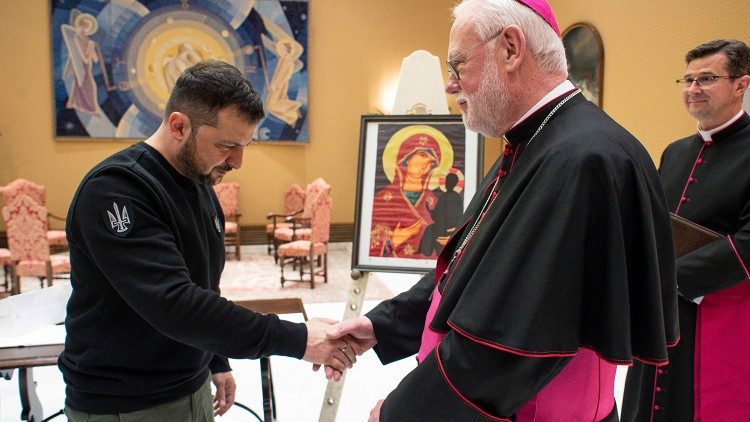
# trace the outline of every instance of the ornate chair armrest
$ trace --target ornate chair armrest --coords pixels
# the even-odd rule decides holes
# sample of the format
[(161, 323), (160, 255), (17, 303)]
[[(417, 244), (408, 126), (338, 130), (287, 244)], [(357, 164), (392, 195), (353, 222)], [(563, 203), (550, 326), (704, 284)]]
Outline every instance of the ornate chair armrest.
[(295, 230), (299, 228), (310, 227), (311, 222), (311, 218), (307, 217), (289, 217), (286, 221), (292, 224), (292, 228), (294, 232)]

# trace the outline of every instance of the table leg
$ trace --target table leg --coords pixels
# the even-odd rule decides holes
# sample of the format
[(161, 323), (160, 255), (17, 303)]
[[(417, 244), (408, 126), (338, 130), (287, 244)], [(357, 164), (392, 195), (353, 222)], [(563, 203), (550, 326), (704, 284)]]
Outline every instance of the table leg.
[(21, 416), (21, 420), (32, 421), (39, 421), (43, 420), (43, 409), (40, 401), (36, 393), (36, 382), (34, 381), (32, 368), (19, 368), (19, 389), (22, 409)]

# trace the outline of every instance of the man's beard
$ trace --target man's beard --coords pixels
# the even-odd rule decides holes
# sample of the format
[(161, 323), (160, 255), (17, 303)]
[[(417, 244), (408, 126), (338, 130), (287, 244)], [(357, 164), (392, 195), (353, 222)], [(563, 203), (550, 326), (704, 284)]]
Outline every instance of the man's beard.
[(479, 88), (475, 93), (463, 95), (468, 105), (466, 111), (463, 115), (464, 124), (471, 130), (487, 136), (499, 137), (503, 135), (497, 128), (503, 126), (503, 117), (507, 112), (510, 105), (509, 96), (504, 82), (499, 78), (497, 65), (494, 60), (488, 60), (485, 64)]
[(200, 168), (200, 164), (196, 155), (196, 146), (197, 140), (194, 132), (191, 133), (186, 141), (178, 151), (176, 157), (176, 162), (181, 168), (181, 173), (188, 178), (194, 181), (210, 185), (214, 184), (209, 172), (208, 174), (203, 174)]

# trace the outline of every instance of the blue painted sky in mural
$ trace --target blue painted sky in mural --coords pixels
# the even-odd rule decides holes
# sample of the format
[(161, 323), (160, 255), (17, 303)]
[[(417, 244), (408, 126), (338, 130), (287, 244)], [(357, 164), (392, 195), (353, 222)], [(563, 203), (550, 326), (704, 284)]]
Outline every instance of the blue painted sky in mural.
[(162, 119), (164, 107), (174, 80), (184, 68), (202, 59), (215, 58), (233, 64), (243, 71), (263, 97), (267, 116), (258, 126), (256, 136), (263, 141), (307, 143), (308, 75), (307, 71), (308, 1), (248, 0), (168, 0), (129, 2), (87, 0), (53, 1), (51, 13), (56, 136), (103, 138), (144, 138), (156, 130)]

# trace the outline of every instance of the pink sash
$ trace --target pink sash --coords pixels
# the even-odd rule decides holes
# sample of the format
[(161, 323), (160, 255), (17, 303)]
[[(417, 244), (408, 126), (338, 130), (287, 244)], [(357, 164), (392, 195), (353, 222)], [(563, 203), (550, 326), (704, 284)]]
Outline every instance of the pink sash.
[(615, 406), (614, 397), (614, 383), (617, 366), (602, 359), (593, 351), (581, 348), (575, 356), (562, 371), (529, 402), (516, 412), (517, 422), (592, 421), (600, 421), (609, 415)]
[[(592, 351), (587, 349), (581, 349), (561, 372), (530, 401), (516, 413), (517, 422), (539, 422), (569, 420), (598, 421), (609, 415), (614, 407), (614, 382), (617, 366), (605, 361)], [(422, 335), (422, 341), (417, 357), (418, 362), (422, 362), (427, 355), (439, 344), (445, 334), (429, 328), (441, 300), (441, 295), (436, 286), (427, 315)]]
[(695, 357), (695, 421), (727, 421), (746, 420), (750, 414), (750, 345), (750, 282), (747, 280), (737, 285), (705, 296), (698, 308), (698, 316), (696, 330)]
[(445, 334), (443, 333), (437, 332), (429, 328), (429, 325), (432, 321), (441, 300), (441, 295), (436, 286), (433, 292), (432, 300), (426, 316), (425, 326), (424, 326), (420, 348), (417, 355), (417, 361), (422, 362), (425, 357), (440, 343)]

